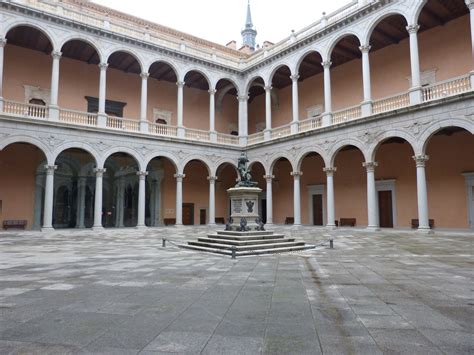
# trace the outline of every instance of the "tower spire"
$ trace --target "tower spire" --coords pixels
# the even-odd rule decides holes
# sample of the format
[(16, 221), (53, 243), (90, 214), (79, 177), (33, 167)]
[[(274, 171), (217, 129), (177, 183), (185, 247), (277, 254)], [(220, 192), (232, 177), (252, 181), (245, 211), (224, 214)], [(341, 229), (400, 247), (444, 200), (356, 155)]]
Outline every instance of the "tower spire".
[(253, 50), (255, 50), (256, 44), (256, 38), (257, 32), (254, 28), (252, 20), (251, 11), (250, 0), (248, 0), (247, 12), (246, 17), (245, 26), (243, 30), (241, 32), (242, 38), (242, 42), (243, 46), (248, 46)]

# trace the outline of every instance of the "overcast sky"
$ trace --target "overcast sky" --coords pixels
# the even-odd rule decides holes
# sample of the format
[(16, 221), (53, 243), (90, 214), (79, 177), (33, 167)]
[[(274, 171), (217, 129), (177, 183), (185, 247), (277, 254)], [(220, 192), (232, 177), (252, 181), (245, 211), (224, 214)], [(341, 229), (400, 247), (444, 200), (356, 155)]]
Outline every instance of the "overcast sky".
[[(231, 40), (236, 40), (240, 46), (241, 38), (240, 32), (244, 25), (247, 5), (247, 0), (93, 0), (93, 2), (154, 22), (171, 27), (184, 32), (225, 45)], [(323, 11), (329, 13), (350, 2), (349, 0), (251, 0), (253, 22), (258, 32), (257, 43), (261, 44), (266, 40), (277, 42), (290, 35), (292, 29), (298, 30), (316, 21), (320, 18)]]

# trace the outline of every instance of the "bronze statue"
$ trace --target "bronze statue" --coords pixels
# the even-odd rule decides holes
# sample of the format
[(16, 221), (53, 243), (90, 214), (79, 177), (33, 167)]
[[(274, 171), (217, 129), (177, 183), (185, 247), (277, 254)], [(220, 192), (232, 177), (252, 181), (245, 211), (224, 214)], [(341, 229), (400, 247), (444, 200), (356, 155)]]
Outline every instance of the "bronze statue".
[(247, 166), (247, 165), (249, 161), (247, 157), (246, 153), (242, 152), (240, 157), (238, 161), (238, 165), (237, 168), (239, 173), (240, 179), (240, 180), (236, 186), (237, 187), (256, 187), (259, 183), (252, 181), (251, 170)]

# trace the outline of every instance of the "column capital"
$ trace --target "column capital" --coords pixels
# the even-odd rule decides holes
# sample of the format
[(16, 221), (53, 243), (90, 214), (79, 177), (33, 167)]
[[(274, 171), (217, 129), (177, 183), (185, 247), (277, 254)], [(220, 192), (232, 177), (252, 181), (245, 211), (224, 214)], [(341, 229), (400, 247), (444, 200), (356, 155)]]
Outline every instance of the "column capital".
[(324, 169), (323, 167), (323, 172), (325, 172), (327, 176), (333, 176), (336, 171), (337, 171), (337, 167), (325, 167)]
[(45, 169), (47, 175), (53, 175), (55, 171), (56, 169), (57, 171), (58, 166), (56, 165), (46, 165), (48, 164), (44, 165), (44, 169)]
[(109, 65), (108, 63), (101, 63), (98, 65), (101, 70), (107, 70), (107, 69)]
[(174, 174), (175, 179), (176, 177), (177, 182), (182, 182), (186, 175), (184, 174)]
[(293, 172), (292, 172), (289, 174), (295, 178), (298, 178), (302, 176), (303, 174), (303, 172), (299, 171), (295, 171)]
[(264, 86), (264, 90), (268, 93), (268, 92), (272, 92), (270, 91), (274, 88), (270, 85), (268, 86)]
[(103, 176), (106, 171), (106, 169), (104, 168), (97, 168), (93, 169), (94, 174), (95, 172), (96, 177), (103, 177)]
[(332, 66), (332, 62), (329, 60), (325, 61), (324, 61), (320, 64), (325, 68), (323, 69), (328, 69)]
[(249, 97), (248, 93), (247, 95), (239, 95), (237, 96), (237, 100), (240, 102), (247, 102), (249, 98)]
[(52, 55), (53, 59), (57, 60), (61, 59), (62, 55), (62, 52), (58, 51), (55, 51), (51, 52), (51, 57)]
[(214, 184), (218, 179), (218, 177), (216, 176), (208, 176), (207, 179), (211, 184)]
[(7, 43), (7, 39), (5, 38), (0, 38), (0, 48), (1, 48), (5, 47)]
[(468, 8), (470, 11), (474, 10), (474, 0), (465, 0), (465, 3)]
[(150, 74), (146, 72), (142, 72), (140, 75), (140, 76), (143, 80), (147, 80), (149, 78)]
[(418, 167), (425, 167), (426, 162), (429, 160), (429, 156), (424, 154), (420, 155), (418, 155), (411, 157), (415, 160), (417, 168)]
[(365, 162), (361, 165), (367, 169), (367, 172), (374, 172), (376, 167), (378, 166), (378, 163), (376, 162)]
[(179, 88), (183, 88), (185, 84), (185, 81), (177, 81), (176, 84), (178, 87)]
[(272, 183), (272, 182), (275, 177), (274, 175), (264, 175), (263, 177), (266, 181), (268, 183)]
[(367, 44), (365, 45), (361, 45), (359, 48), (362, 53), (369, 53), (371, 49), (371, 45)]
[(208, 93), (212, 96), (214, 96), (216, 94), (217, 90), (213, 89), (209, 89), (211, 90), (208, 90)]
[(410, 35), (411, 34), (416, 34), (418, 31), (420, 27), (418, 24), (411, 24), (413, 25), (406, 26), (406, 28)]
[(139, 178), (140, 180), (144, 180), (146, 177), (147, 175), (148, 177), (148, 172), (146, 171), (140, 171), (136, 172), (136, 175), (140, 177)]
[(290, 78), (293, 82), (297, 82), (299, 80), (300, 76), (299, 74), (294, 74), (296, 75), (291, 75)]

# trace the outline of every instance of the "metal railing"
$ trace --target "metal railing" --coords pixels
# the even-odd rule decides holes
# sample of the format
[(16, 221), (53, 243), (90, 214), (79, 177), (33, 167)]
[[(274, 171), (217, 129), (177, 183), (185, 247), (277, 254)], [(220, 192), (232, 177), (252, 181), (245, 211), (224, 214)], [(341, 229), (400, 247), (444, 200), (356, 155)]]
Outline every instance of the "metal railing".
[(59, 118), (60, 121), (78, 125), (97, 126), (98, 120), (97, 114), (93, 113), (88, 113), (77, 111), (65, 109), (60, 109)]
[(47, 106), (31, 104), (13, 101), (8, 100), (4, 100), (3, 105), (3, 112), (8, 114), (30, 118), (41, 119), (47, 119), (49, 116), (49, 109)]

